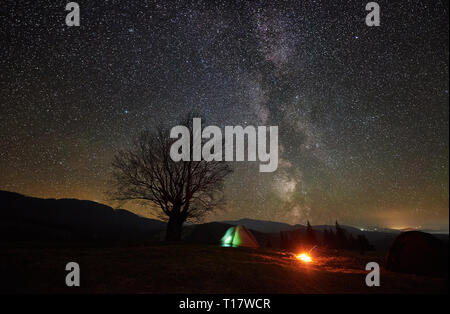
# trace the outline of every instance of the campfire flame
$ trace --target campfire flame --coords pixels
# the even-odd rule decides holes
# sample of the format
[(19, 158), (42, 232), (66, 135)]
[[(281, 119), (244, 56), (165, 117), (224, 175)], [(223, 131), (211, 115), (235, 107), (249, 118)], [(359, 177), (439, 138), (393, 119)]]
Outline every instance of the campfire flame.
[(296, 258), (306, 263), (308, 263), (312, 262), (312, 260), (310, 256), (308, 254), (304, 253), (299, 253), (301, 254), (296, 255)]

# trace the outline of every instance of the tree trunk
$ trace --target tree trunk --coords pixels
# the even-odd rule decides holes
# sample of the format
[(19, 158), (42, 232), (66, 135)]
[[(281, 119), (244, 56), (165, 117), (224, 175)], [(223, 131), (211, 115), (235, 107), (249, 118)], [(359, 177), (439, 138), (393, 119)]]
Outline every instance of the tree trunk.
[(180, 241), (181, 239), (182, 226), (184, 222), (184, 219), (180, 216), (182, 215), (172, 215), (169, 219), (167, 225), (165, 241)]

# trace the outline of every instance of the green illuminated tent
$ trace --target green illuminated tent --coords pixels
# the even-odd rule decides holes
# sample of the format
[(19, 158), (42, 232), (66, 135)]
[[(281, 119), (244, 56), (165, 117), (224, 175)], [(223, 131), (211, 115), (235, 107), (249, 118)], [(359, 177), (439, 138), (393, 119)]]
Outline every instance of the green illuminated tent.
[(223, 236), (221, 240), (223, 247), (250, 247), (255, 248), (259, 247), (259, 245), (252, 233), (245, 227), (241, 225), (237, 225), (239, 226), (230, 227)]

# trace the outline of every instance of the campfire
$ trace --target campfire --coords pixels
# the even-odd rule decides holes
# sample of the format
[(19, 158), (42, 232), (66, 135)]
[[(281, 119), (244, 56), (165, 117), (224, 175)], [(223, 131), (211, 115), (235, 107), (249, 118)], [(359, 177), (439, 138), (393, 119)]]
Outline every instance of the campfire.
[(297, 259), (302, 261), (303, 262), (308, 263), (312, 262), (312, 258), (306, 253), (301, 253), (297, 255), (296, 256)]

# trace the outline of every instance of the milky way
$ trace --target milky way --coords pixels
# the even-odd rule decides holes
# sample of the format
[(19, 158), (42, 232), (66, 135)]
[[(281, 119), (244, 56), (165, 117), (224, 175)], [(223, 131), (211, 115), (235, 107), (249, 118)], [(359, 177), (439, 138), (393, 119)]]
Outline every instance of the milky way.
[[(262, 1), (234, 4), (230, 1), (160, 2), (132, 1), (78, 1), (82, 15), (79, 28), (65, 25), (65, 1), (3, 1), (1, 26), (0, 119), (1, 124), (0, 189), (42, 197), (75, 197), (109, 203), (105, 195), (112, 156), (120, 149), (129, 147), (137, 133), (159, 121), (175, 126), (188, 112), (197, 112), (214, 125), (279, 125), (280, 163), (275, 173), (259, 173), (257, 163), (241, 162), (234, 165), (235, 173), (227, 179), (225, 209), (208, 216), (206, 220), (249, 217), (304, 224), (308, 218), (313, 224), (331, 223), (337, 218), (340, 222), (359, 226), (378, 225), (393, 227), (416, 226), (448, 229), (448, 153), (448, 9), (438, 1), (378, 1), (381, 8), (381, 27), (365, 26), (365, 1)], [(137, 212), (152, 215), (148, 210), (129, 204)]]

